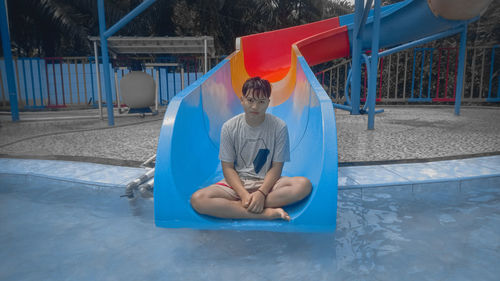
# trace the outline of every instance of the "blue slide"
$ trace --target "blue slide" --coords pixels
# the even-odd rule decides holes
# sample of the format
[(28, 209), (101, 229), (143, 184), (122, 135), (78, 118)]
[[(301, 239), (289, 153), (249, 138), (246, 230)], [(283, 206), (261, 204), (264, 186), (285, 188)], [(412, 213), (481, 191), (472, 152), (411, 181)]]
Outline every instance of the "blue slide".
[[(273, 94), (286, 98), (270, 107), (268, 112), (277, 116), (286, 122), (289, 128), (291, 151), (291, 162), (285, 163), (283, 174), (287, 176), (304, 176), (310, 179), (313, 185), (313, 191), (309, 197), (296, 204), (284, 208), (291, 216), (291, 222), (279, 221), (235, 220), (221, 219), (200, 215), (191, 208), (189, 200), (192, 193), (223, 178), (220, 162), (218, 158), (221, 124), (243, 110), (238, 97), (241, 93), (241, 82), (249, 76), (243, 67), (245, 46), (241, 47), (198, 80), (173, 98), (169, 105), (163, 121), (157, 152), (154, 195), (155, 201), (155, 222), (157, 226), (175, 228), (257, 230), (288, 232), (333, 232), (336, 227), (338, 166), (336, 122), (332, 103), (310, 69), (306, 50), (309, 40), (312, 46), (328, 39), (322, 31), (303, 39), (301, 44), (290, 44), (290, 52), (284, 52), (290, 59), (288, 74), (279, 81), (273, 81)], [(436, 17), (430, 10), (426, 0), (410, 0), (382, 8), (380, 47), (391, 47), (464, 25), (464, 21), (454, 21)], [(344, 28), (350, 38), (324, 49), (339, 54), (334, 50), (351, 46), (353, 15), (339, 17), (340, 26), (332, 25), (331, 30)], [(371, 20), (369, 16), (363, 35), (363, 50), (370, 49)], [(276, 42), (281, 31), (286, 32), (292, 29), (277, 30), (272, 39)], [(328, 54), (324, 57), (330, 60), (337, 57)], [(272, 47), (268, 44), (256, 54)]]

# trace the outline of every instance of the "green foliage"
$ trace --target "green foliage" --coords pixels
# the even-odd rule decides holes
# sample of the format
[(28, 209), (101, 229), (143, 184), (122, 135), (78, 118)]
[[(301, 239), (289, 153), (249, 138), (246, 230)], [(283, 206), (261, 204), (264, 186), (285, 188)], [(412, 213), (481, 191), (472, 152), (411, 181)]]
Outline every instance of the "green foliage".
[[(236, 37), (308, 23), (353, 12), (353, 5), (347, 0), (182, 0), (159, 0), (125, 26), (115, 35), (128, 36), (197, 36), (206, 35), (215, 37), (216, 51), (218, 55), (229, 54), (234, 50)], [(14, 55), (23, 56), (83, 56), (92, 54), (92, 47), (87, 37), (99, 35), (97, 8), (97, 0), (8, 0), (9, 19)], [(469, 29), (469, 41), (476, 45), (491, 44), (500, 40), (500, 1), (494, 1), (491, 6), (478, 23), (472, 24)], [(105, 0), (107, 28), (115, 23), (143, 1), (141, 0)], [(383, 5), (398, 2), (397, 0), (384, 0)], [(441, 41), (435, 44), (447, 44), (451, 42)]]
[[(124, 36), (196, 36), (207, 35), (215, 37), (217, 54), (227, 54), (233, 52), (235, 39), (240, 36), (293, 26), (323, 19), (352, 11), (352, 6), (345, 0), (233, 0), (159, 0), (119, 31), (115, 35)], [(88, 40), (88, 36), (99, 36), (97, 8), (97, 0), (7, 0), (14, 56), (81, 56), (92, 54), (92, 46)], [(108, 28), (142, 2), (142, 0), (105, 0), (106, 22)]]
[(228, 1), (220, 0), (215, 2), (203, 0), (178, 0), (174, 6), (174, 13), (172, 20), (176, 28), (175, 33), (180, 36), (206, 35), (215, 36), (217, 54), (230, 54), (234, 49), (234, 42), (237, 37), (252, 34), (299, 25), (351, 12), (353, 7), (345, 0), (334, 1), (324, 0), (238, 0)]
[[(9, 25), (14, 55), (23, 56), (74, 56), (90, 54), (90, 46), (87, 36), (98, 34), (97, 5), (97, 1), (93, 0), (8, 0), (7, 3), (9, 15)], [(117, 14), (115, 9), (112, 8), (107, 11), (109, 15)]]

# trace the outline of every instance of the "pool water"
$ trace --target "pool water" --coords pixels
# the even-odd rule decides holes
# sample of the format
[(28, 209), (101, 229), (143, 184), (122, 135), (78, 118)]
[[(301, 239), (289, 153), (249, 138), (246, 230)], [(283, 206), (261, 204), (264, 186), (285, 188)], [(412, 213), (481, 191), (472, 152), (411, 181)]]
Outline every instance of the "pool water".
[(437, 183), (411, 188), (398, 186), (343, 190), (339, 190), (338, 201), (337, 231), (333, 234), (215, 231), (158, 228), (154, 226), (153, 202), (139, 198), (133, 201), (120, 197), (124, 190), (116, 188), (103, 188), (26, 176), (0, 175), (0, 280), (424, 280), (498, 280), (500, 272), (500, 188), (498, 179), (480, 184), (474, 181), (461, 184), (458, 189)]

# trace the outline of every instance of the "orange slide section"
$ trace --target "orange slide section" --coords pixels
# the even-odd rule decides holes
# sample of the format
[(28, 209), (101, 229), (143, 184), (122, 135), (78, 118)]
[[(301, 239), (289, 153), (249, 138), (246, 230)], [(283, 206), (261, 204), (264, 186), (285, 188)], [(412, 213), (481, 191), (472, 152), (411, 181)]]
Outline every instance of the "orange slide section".
[[(349, 40), (346, 26), (340, 26), (338, 17), (326, 20), (278, 30), (246, 36), (239, 38), (240, 48), (230, 57), (231, 63), (231, 72), (233, 88), (238, 96), (241, 96), (241, 88), (244, 82), (250, 77), (259, 76), (270, 81), (273, 86), (273, 94), (270, 106), (276, 106), (286, 101), (294, 89), (297, 57), (302, 55), (310, 65), (314, 65), (341, 57), (349, 56)], [(298, 48), (293, 48), (294, 44)]]

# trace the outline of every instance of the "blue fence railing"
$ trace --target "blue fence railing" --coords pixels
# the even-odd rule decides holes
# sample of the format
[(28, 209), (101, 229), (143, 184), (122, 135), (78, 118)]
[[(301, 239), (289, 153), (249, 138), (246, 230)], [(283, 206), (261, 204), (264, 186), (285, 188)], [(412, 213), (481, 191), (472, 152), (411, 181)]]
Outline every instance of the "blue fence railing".
[[(422, 48), (418, 47), (392, 54), (379, 60), (379, 67), (376, 100), (380, 102), (453, 102), (455, 98), (455, 91), (457, 87), (458, 61), (458, 47), (438, 48), (426, 47)], [(468, 47), (466, 55), (463, 94), (462, 102), (500, 102), (500, 45), (488, 46)], [(349, 98), (344, 97), (344, 91), (350, 67), (350, 60), (341, 59), (333, 66), (317, 72), (316, 76), (334, 102), (340, 104), (344, 102)], [(362, 102), (366, 92), (366, 71), (362, 68), (361, 91)]]
[[(64, 107), (78, 105), (84, 105), (92, 107), (98, 106), (98, 87), (95, 61), (95, 57), (81, 57), (55, 58), (14, 58), (14, 67), (19, 107), (26, 109), (34, 109)], [(158, 89), (158, 101), (160, 105), (164, 105), (177, 93), (181, 90), (181, 67), (184, 71), (184, 87), (188, 86), (204, 74), (199, 69), (196, 58), (179, 62), (174, 66), (160, 66), (152, 68), (146, 68), (146, 72), (159, 80)], [(0, 76), (1, 106), (8, 106), (9, 102), (4, 61), (0, 58)], [(128, 69), (110, 67), (113, 103), (116, 103), (116, 90), (114, 80), (115, 70), (118, 81), (130, 71)], [(103, 65), (99, 64), (101, 88), (103, 84)]]

